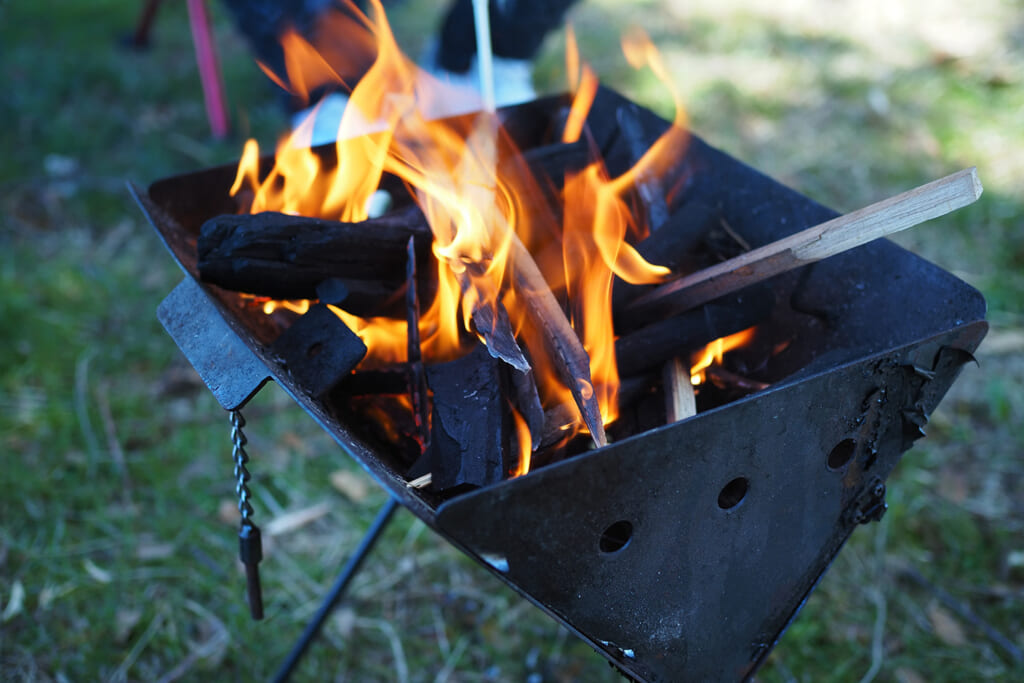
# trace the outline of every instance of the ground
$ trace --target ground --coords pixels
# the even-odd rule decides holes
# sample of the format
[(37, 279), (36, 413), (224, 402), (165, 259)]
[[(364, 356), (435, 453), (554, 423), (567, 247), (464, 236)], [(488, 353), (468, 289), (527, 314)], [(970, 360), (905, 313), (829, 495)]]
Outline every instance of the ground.
[[(278, 665), (385, 496), (280, 392), (268, 387), (247, 409), (258, 515), (274, 528), (262, 567), (270, 620), (257, 624), (247, 618), (236, 554), (228, 420), (155, 320), (154, 309), (181, 277), (123, 186), (236, 159), (247, 134), (269, 145), (286, 123), (282, 108), (218, 5), (211, 6), (236, 136), (217, 143), (209, 139), (183, 2), (163, 6), (149, 50), (122, 47), (142, 3), (99, 0), (95, 2), (0, 3), (0, 122), (0, 450), (0, 678), (7, 680), (216, 680), (266, 677)], [(1020, 311), (1024, 289), (1024, 5), (1018, 0), (941, 1), (654, 0), (632, 3), (582, 2), (571, 14), (582, 49), (604, 81), (669, 117), (672, 102), (653, 76), (633, 73), (616, 52), (620, 30), (635, 22), (648, 30), (684, 95), (692, 128), (706, 140), (827, 205), (847, 211), (973, 164), (987, 188), (978, 204), (895, 238), (980, 289), (989, 301), (990, 335), (929, 424), (929, 436), (909, 451), (890, 483), (890, 512), (881, 523), (859, 530), (759, 674), (763, 680), (1005, 681), (1022, 676), (1024, 640), (1024, 317)], [(301, 680), (618, 680), (602, 658), (441, 541), (407, 513), (401, 511), (303, 667)], [(399, 39), (412, 56), (424, 49), (436, 2), (389, 2)], [(563, 37), (555, 36), (538, 61), (534, 80), (542, 91), (563, 90)]]

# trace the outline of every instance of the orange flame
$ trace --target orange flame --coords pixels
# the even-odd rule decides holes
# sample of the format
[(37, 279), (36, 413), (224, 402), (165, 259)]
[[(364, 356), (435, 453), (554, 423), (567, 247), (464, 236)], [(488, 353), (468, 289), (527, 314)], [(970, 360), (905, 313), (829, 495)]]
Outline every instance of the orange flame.
[(691, 382), (695, 387), (706, 381), (706, 369), (713, 364), (721, 364), (725, 353), (748, 344), (754, 338), (755, 326), (737, 333), (712, 341), (702, 350), (692, 355)]
[[(666, 170), (670, 162), (682, 155), (688, 137), (684, 129), (685, 115), (679, 96), (674, 96), (677, 103), (676, 123), (656, 143), (661, 157), (648, 152), (627, 172), (614, 179), (609, 178), (603, 163), (596, 161), (577, 173), (568, 175), (563, 190), (563, 256), (568, 297), (573, 307), (572, 322), (590, 356), (592, 378), (605, 425), (618, 418), (618, 373), (615, 355), (611, 299), (614, 275), (631, 284), (649, 284), (661, 282), (670, 273), (669, 269), (647, 263), (626, 240), (627, 233), (642, 239), (650, 226), (638, 225), (627, 204), (627, 199), (638, 182), (650, 182), (654, 170)], [(563, 140), (578, 140), (580, 124), (596, 95), (597, 81), (592, 72), (584, 65)], [(623, 45), (634, 68), (648, 63), (671, 91), (672, 87), (651, 43), (645, 37), (635, 36)], [(569, 41), (570, 51), (576, 51), (573, 35)], [(570, 66), (579, 62), (578, 57), (569, 57)]]
[[(518, 341), (529, 350), (544, 405), (571, 402), (571, 394), (545, 355), (514, 277), (514, 242), (519, 239), (532, 251), (551, 290), (568, 296), (570, 320), (590, 356), (591, 382), (581, 392), (597, 395), (605, 424), (616, 419), (618, 382), (610, 301), (615, 276), (633, 284), (661, 282), (669, 270), (647, 263), (625, 238), (642, 239), (649, 228), (635, 220), (627, 205), (637, 184), (654, 182), (685, 152), (685, 113), (676, 93), (677, 113), (674, 124), (625, 174), (611, 179), (600, 160), (567, 177), (563, 190), (563, 226), (534, 211), (537, 181), (521, 172), (499, 173), (499, 159), (516, 153), (493, 113), (432, 121), (426, 113), (452, 97), (466, 98), (421, 70), (399, 50), (379, 0), (370, 0), (368, 16), (349, 6), (344, 14), (327, 20), (311, 43), (292, 31), (283, 40), (287, 80), (268, 72), (281, 85), (306, 98), (313, 89), (333, 85), (350, 93), (334, 147), (336, 161), (330, 162), (308, 148), (314, 117), (278, 142), (274, 168), (260, 180), (258, 147), (253, 140), (246, 143), (231, 194), (252, 193), (251, 212), (276, 211), (354, 222), (367, 218), (367, 203), (386, 172), (404, 181), (431, 227), (439, 290), (419, 319), (424, 359), (437, 363), (464, 353), (473, 342), (472, 312), (481, 306), (506, 307)], [(406, 359), (406, 321), (377, 318), (365, 319), (331, 307), (369, 346), (366, 363), (382, 364)], [(581, 60), (571, 31), (567, 59), (574, 99), (562, 141), (582, 140), (587, 116), (598, 89), (597, 76)], [(668, 85), (667, 73), (649, 40), (634, 35), (623, 41), (628, 60), (636, 66), (647, 66)], [(540, 254), (539, 248), (561, 234), (560, 258)], [(370, 65), (354, 87), (344, 79), (356, 63)], [(520, 461), (521, 474), (529, 470), (528, 456)], [(340, 27), (345, 37), (340, 42), (335, 33)]]
[(518, 462), (516, 468), (511, 472), (511, 476), (516, 477), (521, 476), (529, 472), (531, 463), (532, 451), (532, 440), (529, 428), (526, 420), (519, 412), (513, 409), (512, 412), (514, 423), (516, 441), (518, 446)]

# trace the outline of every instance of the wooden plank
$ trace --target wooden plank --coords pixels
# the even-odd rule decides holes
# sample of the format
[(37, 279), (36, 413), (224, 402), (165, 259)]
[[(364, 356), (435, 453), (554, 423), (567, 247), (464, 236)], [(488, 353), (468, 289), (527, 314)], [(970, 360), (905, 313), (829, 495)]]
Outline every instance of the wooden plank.
[(976, 168), (972, 167), (808, 229), (664, 285), (636, 299), (627, 308), (629, 319), (668, 314), (687, 310), (783, 272), (832, 256), (882, 237), (904, 230), (972, 203), (980, 197), (982, 189)]

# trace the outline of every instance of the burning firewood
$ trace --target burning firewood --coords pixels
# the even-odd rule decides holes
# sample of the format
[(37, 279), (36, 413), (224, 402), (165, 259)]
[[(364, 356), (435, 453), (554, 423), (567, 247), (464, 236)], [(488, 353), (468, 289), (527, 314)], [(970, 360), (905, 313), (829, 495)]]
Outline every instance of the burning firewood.
[(532, 257), (520, 240), (513, 235), (512, 245), (514, 256), (514, 275), (517, 285), (516, 289), (524, 298), (533, 322), (546, 333), (544, 337), (563, 381), (570, 391), (595, 444), (599, 447), (607, 444), (602, 418), (591, 379), (589, 356), (554, 296)]

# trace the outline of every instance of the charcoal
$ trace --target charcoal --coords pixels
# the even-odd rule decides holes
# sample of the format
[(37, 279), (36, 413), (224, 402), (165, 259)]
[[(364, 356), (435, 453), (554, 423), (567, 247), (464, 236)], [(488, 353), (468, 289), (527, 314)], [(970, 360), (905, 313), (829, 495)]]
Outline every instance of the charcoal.
[(305, 387), (314, 398), (323, 396), (345, 379), (366, 355), (368, 349), (359, 337), (323, 303), (313, 306), (278, 337), (271, 347), (272, 353), (282, 359), (288, 371), (300, 386)]
[(510, 432), (510, 412), (503, 392), (502, 363), (491, 357), (483, 345), (478, 345), (474, 351), (459, 359), (427, 368), (427, 382), (433, 394), (433, 415), (430, 447), (428, 453), (433, 490), (445, 492), (487, 486), (505, 479), (509, 469), (506, 459), (508, 436)]
[(312, 299), (317, 297), (317, 287), (326, 280), (338, 280), (350, 291), (346, 300), (388, 297), (405, 282), (406, 241), (413, 235), (416, 239), (418, 258), (428, 259), (431, 234), (421, 211), (413, 205), (375, 219), (354, 223), (347, 223), (271, 212), (216, 216), (202, 226), (197, 245), (199, 275), (202, 280), (230, 290), (279, 299)]

